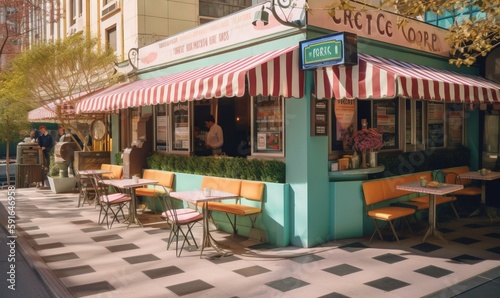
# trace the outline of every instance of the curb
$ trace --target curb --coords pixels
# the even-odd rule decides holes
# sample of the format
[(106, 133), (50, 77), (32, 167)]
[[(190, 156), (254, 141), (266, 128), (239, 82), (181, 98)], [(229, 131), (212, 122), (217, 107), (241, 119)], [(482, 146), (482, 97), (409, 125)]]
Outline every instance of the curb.
[[(53, 297), (58, 298), (62, 298), (73, 297), (73, 296), (64, 285), (61, 281), (46, 264), (28, 242), (23, 235), (19, 235), (16, 239), (17, 246), (16, 247), (23, 256), (27, 263), (38, 276), (46, 288), (48, 293)], [(8, 236), (7, 229), (7, 222), (8, 214), (4, 205), (0, 202), (0, 223), (1, 227), (6, 233)]]

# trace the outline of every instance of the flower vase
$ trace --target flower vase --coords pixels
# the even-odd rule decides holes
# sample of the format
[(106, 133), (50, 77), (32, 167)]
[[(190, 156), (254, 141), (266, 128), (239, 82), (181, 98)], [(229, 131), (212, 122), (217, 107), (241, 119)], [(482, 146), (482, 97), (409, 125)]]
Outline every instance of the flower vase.
[(378, 152), (374, 151), (370, 151), (369, 156), (369, 166), (373, 168), (378, 166), (378, 162), (377, 158), (378, 156)]
[(365, 151), (362, 151), (361, 156), (362, 157), (361, 160), (361, 168), (367, 168), (367, 164), (366, 153)]

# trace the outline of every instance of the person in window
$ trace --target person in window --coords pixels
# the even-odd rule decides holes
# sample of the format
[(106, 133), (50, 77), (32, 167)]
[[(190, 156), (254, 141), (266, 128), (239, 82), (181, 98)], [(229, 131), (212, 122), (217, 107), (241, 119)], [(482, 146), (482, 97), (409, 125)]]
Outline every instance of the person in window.
[(215, 119), (213, 115), (208, 115), (205, 119), (205, 124), (209, 129), (208, 133), (207, 133), (205, 142), (206, 144), (206, 148), (212, 150), (212, 155), (217, 156), (222, 154), (223, 136), (223, 131), (221, 127), (216, 123), (215, 124)]

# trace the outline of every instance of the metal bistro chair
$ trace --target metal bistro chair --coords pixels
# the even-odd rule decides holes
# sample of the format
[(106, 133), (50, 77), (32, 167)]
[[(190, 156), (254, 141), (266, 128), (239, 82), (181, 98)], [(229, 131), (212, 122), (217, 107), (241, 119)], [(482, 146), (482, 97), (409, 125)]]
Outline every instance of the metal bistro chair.
[[(197, 210), (189, 208), (177, 208), (179, 200), (172, 198), (169, 194), (168, 189), (164, 194), (162, 194), (161, 201), (165, 210), (163, 214), (167, 221), (171, 227), (171, 229), (167, 245), (167, 251), (175, 238), (176, 246), (176, 256), (180, 257), (181, 254), (186, 242), (190, 245), (189, 235), (198, 249), (198, 246), (192, 232), (192, 228), (195, 223), (202, 221), (203, 215)], [(179, 234), (181, 234), (184, 239), (179, 250), (179, 247)], [(184, 226), (187, 230), (182, 230)]]
[[(97, 192), (97, 197), (100, 203), (100, 209), (98, 223), (101, 224), (105, 221), (103, 217), (101, 222), (101, 217), (104, 212), (104, 215), (108, 229), (110, 229), (115, 220), (119, 222), (118, 216), (120, 212), (125, 220), (126, 218), (122, 209), (127, 206), (129, 208), (129, 212), (131, 212), (130, 208), (130, 204), (132, 199), (130, 195), (122, 193), (109, 193), (109, 186), (102, 182), (102, 178), (98, 175), (94, 173), (92, 181), (93, 185)], [(110, 224), (109, 222), (109, 216), (113, 216)], [(116, 211), (112, 207), (118, 207)]]
[(86, 175), (81, 175), (78, 170), (75, 169), (74, 172), (77, 180), (79, 193), (78, 206), (79, 207), (83, 207), (86, 202), (90, 207), (91, 203), (90, 201), (92, 197), (92, 199), (96, 200), (97, 196), (97, 194), (92, 182), (92, 177), (90, 177)]

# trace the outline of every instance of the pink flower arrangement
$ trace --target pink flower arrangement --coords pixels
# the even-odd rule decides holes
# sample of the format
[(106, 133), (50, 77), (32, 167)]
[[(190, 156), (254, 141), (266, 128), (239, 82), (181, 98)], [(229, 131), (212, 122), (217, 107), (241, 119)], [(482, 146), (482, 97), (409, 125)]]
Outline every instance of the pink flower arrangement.
[(355, 149), (363, 152), (379, 150), (383, 147), (383, 139), (381, 134), (377, 130), (373, 129), (363, 129), (355, 132), (352, 136), (351, 140)]

